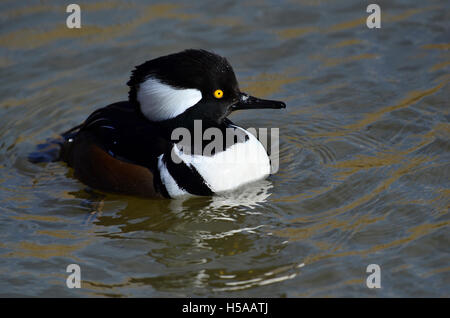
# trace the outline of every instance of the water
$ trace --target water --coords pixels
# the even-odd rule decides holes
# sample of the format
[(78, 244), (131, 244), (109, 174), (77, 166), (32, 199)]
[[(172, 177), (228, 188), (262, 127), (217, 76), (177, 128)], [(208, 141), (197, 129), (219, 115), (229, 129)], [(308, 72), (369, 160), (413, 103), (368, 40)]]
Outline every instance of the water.
[[(65, 6), (59, 1), (3, 1), (0, 5), (0, 212), (0, 296), (177, 296), (259, 297), (348, 296), (450, 296), (449, 203), (450, 150), (449, 101), (449, 1), (377, 1), (382, 10), (382, 29), (369, 30), (365, 25), (367, 3), (359, 1), (246, 1), (213, 2), (199, 1), (161, 3), (106, 1), (102, 2), (78, 1), (82, 9), (82, 30), (70, 30), (65, 27)], [(130, 69), (146, 60), (190, 47), (213, 50), (229, 58), (243, 89), (256, 96), (284, 100), (288, 106), (287, 110), (241, 111), (230, 118), (243, 127), (278, 127), (280, 131), (280, 171), (269, 179), (227, 196), (185, 200), (149, 200), (94, 191), (73, 178), (71, 170), (63, 163), (31, 164), (26, 159), (36, 144), (80, 123), (95, 109), (126, 98)], [(67, 264), (81, 265), (82, 289), (68, 289), (65, 285)], [(366, 288), (366, 266), (373, 263), (381, 266), (381, 289)]]

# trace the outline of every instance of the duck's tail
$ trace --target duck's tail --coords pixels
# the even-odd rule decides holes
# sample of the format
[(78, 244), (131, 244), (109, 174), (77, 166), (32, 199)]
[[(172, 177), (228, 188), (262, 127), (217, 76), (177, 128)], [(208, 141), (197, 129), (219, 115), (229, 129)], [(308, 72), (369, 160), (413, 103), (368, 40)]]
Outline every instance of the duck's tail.
[(76, 135), (83, 124), (81, 124), (65, 132), (56, 138), (49, 138), (44, 142), (36, 146), (36, 150), (28, 155), (28, 160), (33, 163), (52, 162), (61, 161), (61, 155), (65, 142)]

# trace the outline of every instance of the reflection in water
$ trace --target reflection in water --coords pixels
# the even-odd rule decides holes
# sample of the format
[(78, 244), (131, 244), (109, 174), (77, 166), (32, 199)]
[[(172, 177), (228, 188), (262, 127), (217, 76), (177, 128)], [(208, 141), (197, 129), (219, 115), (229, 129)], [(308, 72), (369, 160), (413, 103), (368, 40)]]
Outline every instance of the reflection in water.
[[(199, 211), (199, 216), (213, 216), (213, 219), (219, 219), (223, 218), (226, 220), (234, 221), (234, 219), (229, 217), (226, 213), (233, 210), (243, 211), (247, 214), (258, 214), (257, 209), (268, 199), (271, 194), (270, 191), (273, 187), (272, 183), (267, 180), (263, 180), (248, 185), (240, 189), (227, 193), (223, 193), (212, 197), (210, 203)], [(215, 213), (219, 213), (219, 215), (215, 215)]]
[[(250, 252), (253, 248), (253, 237), (270, 237), (265, 224), (241, 227), (240, 223), (246, 223), (245, 218), (254, 218), (255, 225), (259, 222), (258, 217), (271, 194), (272, 182), (265, 180), (251, 184), (240, 190), (219, 195), (209, 198), (195, 197), (173, 200), (149, 200), (135, 201), (113, 216), (109, 216), (97, 214), (96, 226), (107, 227), (118, 226), (115, 233), (97, 234), (116, 239), (138, 239), (134, 236), (138, 231), (140, 239), (162, 243), (159, 247), (149, 250), (149, 255), (159, 262), (176, 271), (179, 267), (185, 269), (194, 265), (209, 264), (222, 257), (238, 256)], [(134, 277), (121, 285), (158, 285), (163, 283), (161, 289), (175, 291), (182, 286), (200, 290), (213, 282), (215, 292), (247, 289), (255, 286), (261, 286), (293, 278), (297, 275), (298, 269), (304, 265), (298, 264), (277, 266), (269, 265), (258, 271), (242, 271), (239, 267), (233, 270), (234, 266), (220, 267), (219, 271), (203, 270), (190, 272), (188, 277), (170, 274), (162, 277)], [(235, 277), (255, 277), (256, 274), (257, 278), (236, 281)], [(164, 234), (165, 240), (161, 240), (161, 236), (154, 236), (155, 232)], [(255, 251), (256, 255), (262, 252), (272, 254), (267, 251)], [(93, 201), (91, 205), (102, 206), (97, 202)], [(183, 238), (180, 242), (179, 237)]]
[[(365, 29), (366, 12), (358, 1), (287, 1), (276, 5), (257, 1), (231, 1), (214, 7), (201, 2), (148, 3), (139, 0), (132, 2), (114, 1), (82, 2), (82, 30), (69, 30), (63, 26), (64, 8), (56, 0), (43, 4), (1, 3), (0, 72), (3, 80), (0, 93), (0, 296), (92, 296), (115, 297), (144, 296), (257, 296), (373, 296), (375, 291), (365, 288), (365, 267), (372, 262), (380, 265), (383, 273), (382, 289), (375, 292), (377, 296), (448, 296), (449, 194), (449, 65), (446, 2), (437, 0), (430, 5), (415, 1), (394, 0), (385, 5), (381, 30)], [(148, 59), (189, 47), (210, 49), (228, 57), (244, 89), (253, 94), (288, 101), (286, 112), (244, 112), (234, 114), (231, 119), (244, 127), (280, 128), (280, 171), (275, 175), (240, 190), (211, 197), (195, 197), (178, 200), (151, 200), (88, 190), (72, 176), (72, 171), (62, 163), (32, 164), (25, 159), (38, 143), (80, 123), (91, 111), (127, 96), (126, 82), (130, 69)], [(70, 290), (65, 287), (65, 267), (73, 262), (82, 266), (82, 290)]]

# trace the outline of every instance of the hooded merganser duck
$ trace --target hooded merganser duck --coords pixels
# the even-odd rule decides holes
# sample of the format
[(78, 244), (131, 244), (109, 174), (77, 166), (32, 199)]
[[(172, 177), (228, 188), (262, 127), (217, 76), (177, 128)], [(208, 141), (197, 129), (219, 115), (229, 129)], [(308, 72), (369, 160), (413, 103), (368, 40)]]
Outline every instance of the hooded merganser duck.
[[(265, 149), (255, 136), (232, 123), (227, 117), (234, 110), (270, 108), (278, 109), (287, 107), (283, 102), (255, 98), (240, 91), (233, 69), (225, 58), (204, 50), (190, 49), (151, 60), (135, 68), (127, 84), (130, 88), (128, 101), (117, 102), (95, 111), (81, 124), (62, 134), (60, 155), (58, 159), (66, 162), (74, 171), (74, 176), (87, 185), (102, 190), (151, 197), (173, 198), (186, 195), (209, 195), (235, 189), (245, 184), (266, 178), (270, 173), (270, 161)], [(213, 132), (221, 132), (224, 140), (217, 140), (223, 147), (216, 147), (208, 153), (204, 152), (211, 141), (201, 137), (211, 127)], [(173, 138), (174, 131), (179, 128), (195, 137), (200, 123), (200, 141), (198, 146), (196, 140), (180, 141)], [(233, 142), (224, 139), (229, 130), (234, 131)], [(255, 156), (257, 160), (247, 160), (247, 155)]]

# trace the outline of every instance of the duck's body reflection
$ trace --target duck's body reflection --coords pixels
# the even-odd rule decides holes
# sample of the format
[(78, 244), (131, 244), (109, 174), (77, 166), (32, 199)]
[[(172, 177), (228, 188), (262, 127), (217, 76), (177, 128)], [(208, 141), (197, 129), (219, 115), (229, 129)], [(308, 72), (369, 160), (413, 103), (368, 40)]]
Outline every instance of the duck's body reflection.
[[(88, 190), (88, 199), (85, 190), (71, 194), (84, 199), (88, 209), (88, 221), (107, 226), (111, 218), (115, 218), (113, 224), (117, 225), (123, 219), (122, 230), (126, 234), (130, 219), (142, 219), (142, 230), (146, 230), (145, 226), (153, 225), (148, 228), (154, 230), (154, 225), (158, 224), (158, 228), (162, 229), (168, 229), (174, 224), (170, 220), (176, 221), (210, 222), (214, 220), (218, 220), (234, 222), (239, 215), (252, 214), (259, 214), (258, 207), (261, 207), (267, 201), (271, 194), (272, 184), (269, 180), (263, 180), (249, 184), (235, 191), (225, 192), (209, 197), (198, 197), (188, 196), (170, 200), (161, 199), (157, 200), (147, 199), (142, 199), (133, 197), (95, 192)], [(108, 205), (116, 205), (119, 201), (127, 205), (114, 215), (108, 214)], [(141, 223), (132, 222), (132, 227), (135, 231), (136, 226)]]
[[(226, 212), (239, 210), (246, 211), (247, 214), (258, 213), (257, 208), (268, 199), (271, 194), (269, 190), (273, 187), (272, 183), (267, 180), (263, 180), (248, 185), (238, 190), (222, 193), (211, 197), (206, 201), (203, 199), (199, 201), (206, 203), (203, 207), (199, 207), (192, 212), (197, 214), (197, 216), (203, 216), (209, 219), (221, 219), (233, 221), (232, 213), (230, 215)], [(200, 199), (197, 197), (188, 197), (170, 201), (169, 207), (172, 212), (179, 213), (186, 211), (186, 207)], [(252, 212), (248, 212), (249, 208)]]
[[(145, 252), (135, 257), (150, 258), (153, 265), (164, 269), (165, 274), (156, 276), (142, 272), (129, 280), (134, 283), (158, 287), (163, 281), (165, 287), (174, 290), (188, 286), (196, 290), (201, 290), (208, 286), (213, 286), (216, 290), (229, 289), (245, 289), (254, 285), (270, 283), (270, 279), (282, 280), (295, 277), (297, 271), (292, 264), (288, 266), (264, 265), (257, 269), (249, 271), (241, 268), (242, 262), (238, 259), (259, 259), (276, 258), (278, 253), (287, 245), (281, 243), (279, 238), (272, 236), (267, 227), (267, 218), (272, 218), (270, 197), (273, 186), (269, 179), (247, 185), (239, 190), (209, 197), (187, 197), (174, 200), (153, 200), (108, 194), (88, 193), (97, 196), (88, 207), (89, 222), (86, 226), (92, 226), (97, 236), (109, 239), (115, 242), (120, 239), (143, 247)], [(262, 240), (267, 241), (267, 247), (262, 249), (255, 245)], [(85, 200), (87, 192), (79, 192), (74, 195)], [(179, 271), (185, 273), (180, 276)]]

